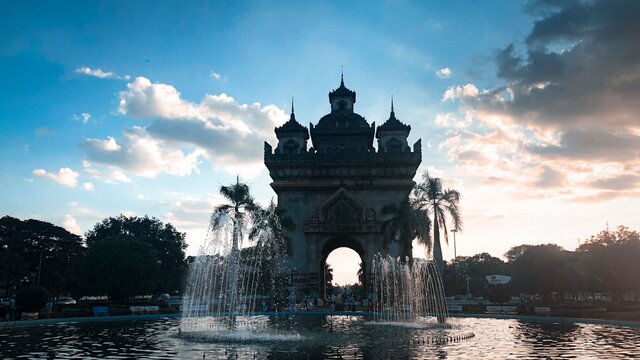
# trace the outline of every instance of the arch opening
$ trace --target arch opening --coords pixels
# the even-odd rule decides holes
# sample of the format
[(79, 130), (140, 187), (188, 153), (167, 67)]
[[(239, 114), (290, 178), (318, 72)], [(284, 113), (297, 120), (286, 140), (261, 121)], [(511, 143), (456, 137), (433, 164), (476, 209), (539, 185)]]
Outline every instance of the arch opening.
[(331, 299), (332, 295), (340, 295), (345, 292), (364, 298), (366, 291), (366, 258), (364, 249), (358, 241), (354, 239), (344, 238), (332, 239), (326, 243), (322, 250), (320, 267), (321, 271), (321, 296), (326, 299)]

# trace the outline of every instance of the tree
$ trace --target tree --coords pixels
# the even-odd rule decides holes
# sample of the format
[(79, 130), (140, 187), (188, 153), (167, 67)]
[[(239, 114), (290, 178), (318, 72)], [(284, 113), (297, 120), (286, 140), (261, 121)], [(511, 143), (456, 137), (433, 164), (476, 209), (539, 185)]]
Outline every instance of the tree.
[(6, 289), (16, 289), (24, 277), (28, 277), (30, 273), (28, 272), (29, 265), (27, 261), (26, 261), (15, 252), (7, 247), (5, 248), (0, 248), (0, 284)]
[(323, 275), (325, 287), (325, 296), (330, 295), (333, 293), (333, 269), (329, 264), (325, 262), (323, 271)]
[(421, 212), (431, 214), (433, 217), (432, 223), (433, 229), (433, 257), (438, 269), (442, 274), (443, 268), (443, 262), (441, 246), (440, 231), (444, 231), (444, 240), (448, 245), (448, 236), (447, 223), (448, 217), (450, 217), (455, 231), (460, 231), (462, 228), (462, 219), (459, 206), (460, 194), (456, 189), (445, 189), (443, 180), (439, 178), (433, 178), (426, 172), (423, 176), (423, 180), (415, 186), (412, 192), (416, 206), (420, 209)]
[(259, 216), (259, 208), (250, 194), (249, 185), (239, 182), (239, 175), (235, 184), (220, 187), (219, 192), (230, 203), (218, 205), (214, 210), (212, 217), (212, 226), (213, 230), (219, 230), (229, 219), (232, 223), (232, 242), (229, 257), (229, 270), (230, 272), (228, 289), (229, 309), (236, 309), (236, 302), (238, 299), (238, 281), (240, 260), (241, 258), (240, 249), (243, 233), (247, 225)]
[(125, 301), (135, 295), (146, 294), (155, 291), (159, 278), (163, 276), (159, 269), (156, 251), (147, 243), (136, 239), (128, 240), (106, 239), (92, 245), (87, 256), (84, 281), (84, 290), (92, 294), (107, 294), (112, 300)]
[(510, 250), (507, 254), (507, 258), (511, 258), (510, 264), (512, 271), (512, 279), (515, 289), (521, 292), (531, 294), (537, 294), (549, 299), (552, 292), (561, 293), (575, 293), (578, 289), (580, 281), (580, 275), (575, 266), (576, 260), (572, 253), (566, 251), (560, 246), (553, 244), (546, 244), (544, 245), (535, 245), (519, 246)]
[(359, 268), (357, 272), (358, 282), (361, 286), (365, 286), (366, 274), (366, 265), (364, 262), (360, 262), (359, 264)]
[(487, 253), (482, 253), (469, 257), (459, 256), (449, 264), (445, 263), (443, 278), (443, 282), (448, 294), (458, 295), (467, 293), (467, 277), (469, 277), (470, 292), (477, 296), (487, 296), (487, 283), (485, 277), (488, 275), (498, 275), (496, 274), (506, 275), (510, 274), (508, 267), (500, 258), (494, 257)]
[(402, 257), (404, 259), (408, 258), (411, 264), (413, 259), (412, 252), (412, 241), (415, 239), (430, 251), (432, 245), (430, 232), (431, 230), (431, 223), (427, 209), (419, 206), (415, 197), (408, 197), (398, 203), (386, 204), (382, 209), (382, 214), (385, 218), (381, 224), (381, 230), (385, 236), (386, 241), (392, 240), (400, 242)]
[(77, 286), (80, 276), (82, 264), (86, 251), (79, 236), (71, 233), (63, 228), (47, 222), (31, 219), (23, 221), (9, 216), (5, 216), (0, 219), (0, 277), (8, 289), (16, 289), (20, 279), (27, 275), (35, 283), (46, 288), (55, 296), (73, 291)]
[(42, 309), (45, 305), (50, 297), (49, 292), (45, 288), (36, 286), (29, 286), (17, 292), (15, 300), (16, 302), (16, 306), (20, 308), (25, 311), (38, 311)]
[[(89, 254), (85, 263), (84, 286), (85, 290), (109, 295), (122, 299), (132, 295), (154, 292), (172, 292), (182, 289), (182, 281), (187, 266), (184, 251), (187, 247), (184, 233), (179, 232), (169, 223), (165, 224), (156, 218), (142, 217), (118, 216), (105, 219), (85, 234)], [(121, 282), (126, 289), (118, 290), (115, 284)]]
[(615, 231), (604, 230), (592, 237), (578, 247), (576, 251), (580, 258), (580, 262), (586, 275), (586, 291), (609, 292), (613, 294), (617, 300), (622, 292), (635, 292), (637, 298), (640, 291), (640, 279), (637, 275), (640, 270), (638, 259), (640, 258), (640, 233), (620, 225)]
[(295, 229), (295, 223), (284, 208), (276, 205), (273, 200), (265, 209), (253, 204), (250, 209), (253, 213), (253, 225), (249, 233), (249, 238), (258, 241), (257, 246), (272, 255), (290, 255), (292, 250), (289, 237), (289, 233)]

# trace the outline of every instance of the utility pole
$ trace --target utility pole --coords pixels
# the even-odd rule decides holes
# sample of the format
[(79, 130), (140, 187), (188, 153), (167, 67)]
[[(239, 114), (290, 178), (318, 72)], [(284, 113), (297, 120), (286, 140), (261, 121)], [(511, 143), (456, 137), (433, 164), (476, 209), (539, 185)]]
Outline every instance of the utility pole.
[(470, 293), (469, 282), (470, 278), (467, 274), (466, 280), (467, 290), (467, 299), (470, 299)]
[(37, 287), (38, 286), (39, 288), (40, 284), (41, 272), (42, 262), (43, 252), (44, 248), (42, 246), (40, 256), (39, 262), (38, 273)]
[(450, 231), (453, 232), (454, 238), (454, 260), (457, 259), (456, 242), (456, 234), (458, 230), (454, 229)]

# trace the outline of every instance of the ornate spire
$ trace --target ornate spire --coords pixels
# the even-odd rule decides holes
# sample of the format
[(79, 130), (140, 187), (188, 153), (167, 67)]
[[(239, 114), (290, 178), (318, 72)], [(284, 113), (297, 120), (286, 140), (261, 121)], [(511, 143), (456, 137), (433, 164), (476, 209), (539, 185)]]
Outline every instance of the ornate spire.
[(393, 95), (391, 95), (391, 113), (390, 113), (392, 118), (395, 118), (394, 105), (393, 99)]
[(411, 126), (403, 123), (399, 121), (396, 117), (394, 109), (394, 100), (392, 94), (391, 101), (391, 110), (389, 119), (384, 122), (381, 126), (378, 126), (377, 131), (376, 137), (380, 138), (380, 131), (396, 131), (400, 130), (409, 131), (411, 130)]
[(344, 81), (344, 76), (342, 68), (341, 70), (341, 75), (340, 86), (329, 93), (329, 101), (332, 102), (334, 98), (346, 98), (350, 100), (352, 104), (356, 102), (356, 94), (354, 91), (350, 90), (345, 86)]
[(296, 120), (295, 119), (294, 102), (294, 97), (292, 97), (291, 104), (291, 112), (290, 119)]
[(285, 123), (281, 126), (275, 129), (276, 135), (279, 139), (281, 135), (285, 134), (300, 133), (304, 133), (305, 140), (308, 140), (309, 137), (307, 128), (303, 126), (296, 120), (295, 116), (294, 101), (294, 97), (292, 97), (291, 102), (291, 108), (290, 119)]

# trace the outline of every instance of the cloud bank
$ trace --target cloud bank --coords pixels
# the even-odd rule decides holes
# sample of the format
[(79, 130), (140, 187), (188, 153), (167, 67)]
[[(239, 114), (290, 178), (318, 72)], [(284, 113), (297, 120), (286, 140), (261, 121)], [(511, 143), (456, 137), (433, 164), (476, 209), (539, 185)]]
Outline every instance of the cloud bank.
[(81, 144), (87, 161), (106, 165), (142, 176), (155, 176), (162, 173), (184, 176), (197, 171), (202, 159), (209, 161), (214, 167), (231, 172), (239, 172), (245, 176), (255, 176), (262, 167), (263, 140), (275, 141), (274, 127), (281, 125), (287, 118), (284, 111), (273, 105), (263, 106), (259, 103), (239, 104), (228, 94), (206, 95), (198, 104), (185, 100), (177, 89), (169, 84), (155, 83), (144, 77), (138, 77), (127, 85), (127, 89), (118, 94), (118, 113), (132, 118), (150, 120), (146, 127), (135, 126), (125, 130), (121, 138), (87, 139)]
[[(617, 195), (598, 196), (606, 191), (625, 190), (624, 196), (639, 196), (640, 192), (637, 180), (628, 176), (640, 172), (640, 108), (637, 104), (640, 97), (640, 43), (637, 39), (640, 29), (637, 17), (640, 12), (640, 2), (614, 2), (604, 1), (552, 3), (538, 0), (527, 7), (538, 19), (525, 40), (525, 50), (511, 43), (496, 53), (495, 60), (498, 77), (503, 81), (502, 85), (482, 90), (473, 84), (449, 87), (443, 94), (443, 101), (459, 101), (461, 113), (472, 113), (474, 123), (461, 129), (452, 126), (448, 138), (440, 145), (447, 150), (451, 160), (456, 161), (465, 169), (473, 171), (484, 170), (486, 183), (524, 185), (528, 191), (563, 190), (560, 194), (571, 199), (600, 201)], [(441, 115), (436, 121), (439, 126), (459, 123)]]

